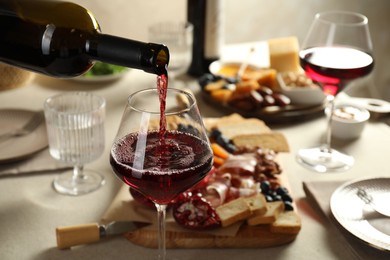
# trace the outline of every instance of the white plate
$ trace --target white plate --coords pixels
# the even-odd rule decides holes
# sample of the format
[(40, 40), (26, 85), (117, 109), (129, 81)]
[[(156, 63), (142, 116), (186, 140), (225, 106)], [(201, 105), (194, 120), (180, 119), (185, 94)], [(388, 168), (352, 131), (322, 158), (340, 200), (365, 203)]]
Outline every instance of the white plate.
[(372, 246), (382, 250), (390, 251), (390, 218), (383, 216), (376, 212), (356, 195), (358, 188), (364, 188), (374, 198), (376, 206), (383, 205), (389, 207), (390, 195), (390, 178), (382, 177), (365, 179), (349, 182), (341, 186), (332, 193), (330, 204), (331, 210), (336, 220), (348, 231), (356, 237)]
[[(4, 141), (0, 142), (0, 163), (6, 163), (15, 161), (23, 159), (45, 148), (48, 144), (46, 128), (44, 120), (33, 132), (27, 135), (19, 137), (14, 137)], [(0, 111), (0, 134), (8, 132), (23, 126), (31, 117), (36, 111), (13, 109), (4, 109)]]

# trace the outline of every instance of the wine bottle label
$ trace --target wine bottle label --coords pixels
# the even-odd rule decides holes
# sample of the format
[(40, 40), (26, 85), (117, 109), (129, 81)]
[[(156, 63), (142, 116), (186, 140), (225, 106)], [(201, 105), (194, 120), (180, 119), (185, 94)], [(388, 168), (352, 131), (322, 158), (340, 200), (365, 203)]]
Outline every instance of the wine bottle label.
[(205, 42), (204, 57), (207, 59), (215, 59), (220, 57), (223, 41), (223, 0), (206, 0), (206, 8), (205, 31)]

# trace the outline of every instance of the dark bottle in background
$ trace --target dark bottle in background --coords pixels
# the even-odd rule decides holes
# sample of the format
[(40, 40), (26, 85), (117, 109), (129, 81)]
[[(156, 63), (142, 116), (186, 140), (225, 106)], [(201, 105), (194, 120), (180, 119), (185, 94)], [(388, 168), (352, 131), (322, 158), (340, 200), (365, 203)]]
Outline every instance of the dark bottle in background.
[(187, 19), (194, 27), (194, 35), (192, 55), (192, 61), (188, 73), (193, 76), (199, 76), (205, 73), (209, 72), (209, 67), (210, 63), (220, 58), (220, 54), (223, 41), (223, 0), (187, 0)]
[(145, 43), (100, 33), (100, 28), (98, 22), (88, 10), (76, 4), (68, 2), (48, 0), (0, 0), (0, 61), (12, 65), (55, 77), (73, 77), (83, 74), (93, 65), (95, 60), (143, 70), (149, 73), (160, 74), (164, 73), (169, 60), (169, 52), (167, 47), (161, 44)]

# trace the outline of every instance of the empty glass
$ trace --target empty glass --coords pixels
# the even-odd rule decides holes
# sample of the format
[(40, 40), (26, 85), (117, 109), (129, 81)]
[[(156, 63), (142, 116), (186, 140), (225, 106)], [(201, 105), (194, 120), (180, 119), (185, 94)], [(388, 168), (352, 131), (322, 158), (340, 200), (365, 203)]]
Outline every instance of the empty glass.
[(84, 164), (91, 162), (99, 158), (103, 154), (105, 141), (104, 127), (105, 109), (106, 103), (104, 98), (87, 92), (71, 92), (53, 96), (47, 99), (44, 103), (44, 107), (48, 136), (50, 152), (52, 157), (73, 166), (73, 171), (68, 171), (59, 175), (54, 179), (53, 184), (55, 190), (60, 193), (74, 196), (88, 193), (97, 189), (103, 185), (105, 181), (103, 177), (98, 173), (90, 170), (83, 170)]
[(169, 49), (170, 55), (170, 59), (168, 69), (169, 77), (173, 84), (169, 85), (173, 87), (177, 78), (177, 76), (186, 73), (191, 63), (192, 57), (193, 31), (193, 25), (187, 22), (175, 22), (167, 21), (155, 24), (154, 24), (149, 27), (148, 36), (149, 41), (153, 42), (157, 42), (165, 44)]

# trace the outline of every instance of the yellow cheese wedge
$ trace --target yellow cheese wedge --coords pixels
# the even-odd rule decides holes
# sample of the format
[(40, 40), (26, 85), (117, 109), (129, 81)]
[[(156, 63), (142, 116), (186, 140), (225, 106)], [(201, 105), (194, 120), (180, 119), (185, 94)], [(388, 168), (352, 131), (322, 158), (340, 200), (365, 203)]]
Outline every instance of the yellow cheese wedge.
[(289, 37), (272, 39), (268, 40), (269, 51), (270, 59), (270, 67), (277, 70), (279, 72), (284, 72), (291, 71), (296, 72), (300, 70), (299, 58), (298, 54), (299, 50), (299, 46), (298, 39), (293, 36)]

